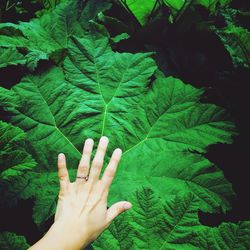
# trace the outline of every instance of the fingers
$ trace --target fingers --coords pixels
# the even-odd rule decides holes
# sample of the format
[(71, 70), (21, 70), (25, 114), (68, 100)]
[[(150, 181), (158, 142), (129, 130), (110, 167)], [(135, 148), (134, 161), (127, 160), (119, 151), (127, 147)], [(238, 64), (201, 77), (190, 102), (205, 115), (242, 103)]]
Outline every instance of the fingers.
[(104, 172), (101, 180), (102, 180), (104, 188), (105, 189), (109, 189), (110, 186), (116, 173), (117, 167), (121, 158), (122, 152), (123, 151), (119, 148), (117, 148), (114, 150), (109, 163)]
[(125, 201), (121, 201), (119, 202), (118, 202), (112, 205), (107, 211), (107, 215), (106, 220), (107, 220), (107, 224), (110, 224), (112, 221), (114, 219), (120, 214), (129, 209), (133, 206), (132, 205), (130, 202)]
[(67, 192), (67, 188), (70, 182), (68, 172), (66, 165), (66, 158), (64, 154), (62, 153), (61, 152), (58, 156), (58, 174), (60, 182), (60, 190), (59, 195), (62, 195), (66, 193)]
[[(94, 143), (93, 139), (89, 138), (85, 141), (83, 152), (78, 168), (77, 172), (77, 176), (84, 177), (88, 175), (90, 164), (90, 160), (93, 148)], [(84, 179), (76, 178), (76, 185), (86, 182), (86, 180)]]
[(91, 168), (90, 171), (89, 178), (88, 182), (92, 182), (90, 183), (96, 182), (99, 178), (99, 177), (102, 167), (104, 161), (104, 157), (106, 152), (107, 146), (109, 142), (108, 138), (106, 136), (102, 136), (99, 142), (96, 154), (92, 162)]

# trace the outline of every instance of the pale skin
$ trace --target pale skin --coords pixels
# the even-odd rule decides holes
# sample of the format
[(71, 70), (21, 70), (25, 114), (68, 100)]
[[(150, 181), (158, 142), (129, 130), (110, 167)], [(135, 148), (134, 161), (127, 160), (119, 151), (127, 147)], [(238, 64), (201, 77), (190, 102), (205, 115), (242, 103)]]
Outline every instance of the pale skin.
[(85, 141), (82, 156), (77, 171), (77, 176), (88, 176), (88, 179), (78, 178), (73, 182), (70, 181), (66, 164), (66, 157), (62, 152), (58, 156), (58, 173), (60, 185), (57, 207), (55, 215), (54, 222), (46, 234), (39, 241), (29, 248), (29, 250), (77, 250), (84, 249), (90, 243), (96, 239), (111, 223), (118, 215), (130, 208), (133, 205), (127, 201), (121, 201), (114, 204), (107, 209), (107, 200), (110, 186), (112, 182), (122, 155), (122, 149), (116, 148), (113, 152), (110, 161), (105, 169), (101, 179), (100, 174), (109, 140), (106, 136), (102, 136), (98, 144), (97, 150), (91, 165), (90, 160), (94, 143), (93, 139), (89, 138)]

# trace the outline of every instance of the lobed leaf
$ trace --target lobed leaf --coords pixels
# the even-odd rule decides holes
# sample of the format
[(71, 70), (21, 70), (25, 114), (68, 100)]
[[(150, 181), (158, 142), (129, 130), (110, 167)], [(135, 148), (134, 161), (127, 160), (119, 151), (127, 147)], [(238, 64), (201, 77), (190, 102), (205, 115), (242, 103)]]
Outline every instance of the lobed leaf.
[(132, 13), (137, 19), (142, 26), (147, 24), (149, 20), (149, 17), (155, 12), (163, 5), (167, 6), (169, 9), (171, 13), (169, 17), (170, 22), (173, 22), (173, 20), (177, 15), (181, 15), (189, 8), (196, 5), (200, 5), (203, 6), (211, 12), (211, 14), (215, 14), (216, 10), (217, 10), (218, 6), (223, 7), (227, 5), (232, 1), (230, 0), (193, 0), (195, 1), (189, 0), (162, 0), (164, 1), (151, 0), (145, 1), (141, 0), (120, 0), (120, 3)]
[(222, 29), (218, 29), (214, 31), (217, 33), (225, 47), (229, 53), (232, 59), (232, 61), (235, 67), (245, 67), (249, 68), (250, 66), (250, 59), (249, 61), (250, 55), (250, 32), (246, 29), (231, 24)]
[(83, 141), (89, 137), (99, 141), (100, 136), (107, 135), (110, 139), (107, 162), (113, 150), (118, 146), (123, 150), (123, 156), (114, 182), (111, 188), (109, 200), (109, 205), (116, 201), (123, 199), (125, 194), (130, 195), (139, 187), (146, 184), (152, 188), (162, 197), (167, 200), (172, 198), (179, 192), (193, 192), (195, 196), (199, 198), (200, 209), (211, 212), (230, 209), (230, 202), (235, 197), (230, 184), (224, 177), (222, 172), (201, 155), (206, 152), (207, 146), (216, 143), (231, 143), (235, 130), (233, 124), (223, 109), (211, 104), (200, 103), (199, 100), (204, 90), (195, 88), (173, 77), (152, 79), (156, 66), (151, 57), (152, 53), (140, 53), (134, 54), (113, 52), (109, 45), (109, 38), (105, 30), (94, 23), (80, 37), (72, 36), (68, 44), (69, 53), (63, 64), (63, 68), (54, 67), (39, 75), (27, 75), (16, 85), (10, 90), (0, 88), (0, 102), (5, 110), (12, 113), (11, 123), (24, 130), (30, 143), (30, 150), (38, 165), (33, 174), (23, 176), (24, 183), (30, 183), (26, 187), (21, 196), (27, 198), (31, 196), (36, 198), (36, 204), (34, 208), (34, 218), (39, 225), (53, 214), (58, 191), (57, 162), (57, 154), (61, 152), (66, 154), (71, 176), (75, 176), (76, 167), (81, 156)]
[[(6, 55), (1, 58), (7, 65), (12, 63), (7, 57), (9, 53), (17, 50), (18, 49), (22, 49), (24, 58), (21, 64), (26, 64), (29, 69), (33, 71), (37, 66), (39, 60), (46, 60), (50, 59), (58, 63), (59, 63), (63, 60), (65, 56), (70, 35), (75, 34), (79, 35), (83, 32), (82, 28), (87, 26), (89, 20), (93, 19), (99, 12), (109, 8), (111, 4), (99, 0), (89, 1), (85, 3), (79, 0), (77, 1), (69, 0), (71, 1), (64, 1), (55, 7), (54, 11), (44, 13), (40, 18), (33, 19), (29, 22), (19, 22), (19, 24), (5, 23), (0, 24), (0, 48)], [(19, 58), (23, 54), (19, 54)]]
[(190, 250), (201, 249), (248, 249), (250, 242), (249, 232), (250, 228), (250, 222), (239, 222), (238, 224), (230, 223), (223, 223), (218, 227), (212, 228), (205, 226), (200, 223), (198, 218), (199, 200), (191, 193), (179, 193), (176, 197), (165, 202), (150, 188), (145, 186), (135, 191), (131, 197), (130, 195), (130, 200), (133, 205), (131, 209), (118, 217), (111, 223), (110, 227), (99, 236), (91, 246), (96, 250), (103, 250), (110, 249), (115, 250), (124, 249), (145, 249), (170, 250), (186, 249)]
[(15, 176), (17, 172), (23, 173), (21, 172), (28, 169), (33, 169), (36, 164), (31, 155), (26, 151), (25, 146), (26, 134), (19, 128), (2, 121), (0, 121), (0, 145), (1, 151), (0, 156), (0, 166), (1, 164), (0, 173), (0, 177), (4, 179), (4, 178), (14, 174)]
[(0, 55), (1, 53), (0, 62), (0, 68), (3, 68), (9, 65), (16, 65), (20, 64), (21, 65), (25, 64), (25, 57), (14, 48), (7, 48), (7, 49), (0, 47)]

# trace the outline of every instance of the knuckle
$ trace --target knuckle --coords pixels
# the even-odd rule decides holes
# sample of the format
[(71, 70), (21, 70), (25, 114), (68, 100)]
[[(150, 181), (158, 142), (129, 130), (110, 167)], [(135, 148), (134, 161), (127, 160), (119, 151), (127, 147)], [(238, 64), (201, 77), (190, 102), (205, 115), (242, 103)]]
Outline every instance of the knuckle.
[(103, 160), (98, 158), (95, 158), (93, 161), (93, 166), (102, 166), (103, 162)]
[(61, 180), (65, 180), (68, 175), (67, 172), (61, 172), (63, 173), (59, 173), (58, 175), (60, 179)]
[(86, 164), (82, 164), (78, 166), (80, 167), (79, 168), (84, 171), (88, 170), (88, 165)]
[(119, 163), (120, 159), (115, 157), (113, 157), (111, 161), (111, 163), (112, 165), (117, 166)]
[(63, 200), (64, 198), (64, 193), (62, 192), (61, 191), (58, 195), (58, 200)]
[(89, 157), (90, 156), (92, 152), (91, 148), (86, 148), (83, 152), (83, 153), (85, 157)]
[(107, 176), (110, 177), (114, 177), (115, 173), (114, 169), (112, 169), (108, 168), (106, 174), (107, 172)]
[(117, 165), (119, 163), (119, 159), (115, 157), (112, 159), (113, 164)]
[(119, 214), (122, 212), (122, 208), (119, 206), (117, 206), (116, 209), (116, 213)]
[(100, 147), (99, 145), (98, 151), (102, 153), (104, 153), (106, 149), (106, 146), (105, 145), (101, 145)]

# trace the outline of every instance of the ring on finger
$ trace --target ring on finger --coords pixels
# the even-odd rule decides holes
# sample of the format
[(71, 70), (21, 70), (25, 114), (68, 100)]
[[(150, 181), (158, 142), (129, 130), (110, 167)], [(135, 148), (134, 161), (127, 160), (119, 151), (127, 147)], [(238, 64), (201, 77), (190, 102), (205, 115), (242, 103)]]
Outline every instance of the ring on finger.
[(84, 179), (87, 181), (89, 177), (90, 176), (78, 176), (75, 178)]

